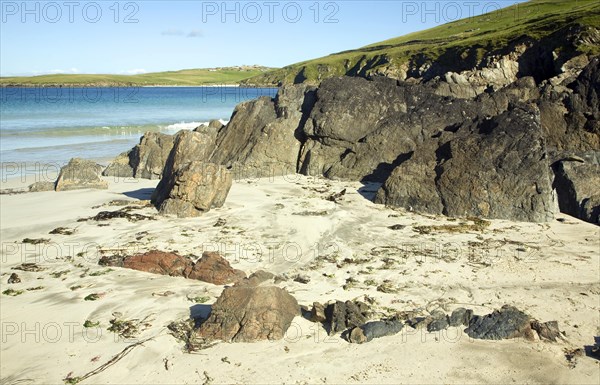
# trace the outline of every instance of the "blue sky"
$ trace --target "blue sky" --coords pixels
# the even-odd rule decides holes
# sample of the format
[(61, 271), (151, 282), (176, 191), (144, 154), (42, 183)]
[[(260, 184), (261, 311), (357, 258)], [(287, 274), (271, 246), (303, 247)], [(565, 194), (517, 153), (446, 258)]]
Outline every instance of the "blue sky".
[(458, 19), (498, 9), (522, 1), (508, 0), (482, 1), (297, 1), (263, 0), (253, 1), (86, 1), (68, 0), (46, 1), (0, 1), (0, 75), (7, 76), (53, 73), (132, 73), (251, 64), (278, 67), (344, 50), (351, 49)]

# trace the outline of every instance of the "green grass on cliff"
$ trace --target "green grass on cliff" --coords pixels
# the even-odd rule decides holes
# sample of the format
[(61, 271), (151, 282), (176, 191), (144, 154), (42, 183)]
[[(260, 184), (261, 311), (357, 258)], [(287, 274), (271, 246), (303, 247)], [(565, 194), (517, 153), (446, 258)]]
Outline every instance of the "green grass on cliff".
[[(390, 76), (410, 62), (417, 65), (421, 62), (437, 62), (441, 64), (463, 61), (464, 65), (474, 67), (487, 53), (501, 50), (522, 39), (529, 38), (538, 40), (548, 36), (570, 25), (576, 26), (600, 28), (600, 0), (532, 0), (480, 16), (459, 20), (430, 29), (391, 39), (353, 50), (336, 53), (328, 56), (295, 64), (261, 74), (242, 82), (249, 84), (273, 84), (301, 82), (317, 83), (328, 77), (346, 75), (363, 76), (383, 70)], [(580, 53), (600, 54), (600, 47), (596, 44), (587, 44), (584, 40), (577, 48)]]
[(30, 77), (0, 77), (0, 86), (51, 86), (56, 85), (79, 86), (151, 86), (155, 85), (162, 86), (195, 86), (225, 84), (238, 84), (243, 80), (263, 73), (269, 68), (261, 67), (230, 67), (211, 70), (207, 69), (189, 69), (185, 70), (131, 75), (93, 74), (67, 74), (45, 75)]

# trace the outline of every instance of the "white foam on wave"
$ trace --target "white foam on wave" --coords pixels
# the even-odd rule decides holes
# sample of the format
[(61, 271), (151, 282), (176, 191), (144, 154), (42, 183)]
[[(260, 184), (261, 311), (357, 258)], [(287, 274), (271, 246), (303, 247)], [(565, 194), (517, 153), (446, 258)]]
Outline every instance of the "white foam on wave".
[[(168, 125), (163, 128), (163, 131), (174, 132), (172, 133), (182, 130), (193, 130), (199, 126), (202, 125), (207, 125), (210, 123), (207, 121), (205, 122), (181, 122)], [(219, 119), (220, 122), (225, 125), (228, 124), (229, 120)]]
[(192, 130), (199, 126), (203, 124), (208, 124), (208, 122), (178, 122), (180, 123), (176, 123), (165, 126), (163, 130), (165, 131), (169, 131), (176, 132), (180, 130)]

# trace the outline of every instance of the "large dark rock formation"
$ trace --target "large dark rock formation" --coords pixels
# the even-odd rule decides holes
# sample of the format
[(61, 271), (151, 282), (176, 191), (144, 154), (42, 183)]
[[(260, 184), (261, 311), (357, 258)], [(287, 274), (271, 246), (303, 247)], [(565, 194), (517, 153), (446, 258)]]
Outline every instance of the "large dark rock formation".
[(235, 179), (277, 176), (295, 174), (302, 138), (300, 128), (308, 111), (312, 108), (312, 89), (301, 85), (297, 86), (292, 85), (280, 89), (276, 98), (262, 97), (258, 99), (242, 103), (236, 107), (227, 126), (220, 131), (216, 140), (215, 149), (210, 158), (210, 162), (225, 165), (232, 169)]
[[(376, 197), (376, 202), (429, 213), (529, 221), (548, 221), (557, 209), (556, 193), (563, 211), (592, 222), (597, 221), (599, 198), (572, 178), (585, 172), (579, 165), (576, 172), (558, 161), (575, 156), (585, 159), (586, 178), (591, 180), (599, 174), (592, 165), (600, 165), (599, 59), (580, 56), (560, 59), (560, 68), (529, 77), (523, 63), (507, 58), (500, 66), (474, 73), (442, 73), (425, 84), (409, 83), (383, 77), (369, 79), (346, 77), (325, 79), (318, 88), (300, 85), (282, 87), (275, 99), (264, 97), (238, 105), (227, 125), (202, 126), (197, 132), (182, 132), (177, 135), (153, 199), (160, 207), (181, 178), (193, 180), (190, 162), (206, 162), (227, 168), (237, 179), (289, 174), (322, 175), (329, 178), (379, 182), (383, 184)], [(162, 210), (188, 216), (192, 209), (200, 212), (215, 203), (199, 205), (188, 202), (205, 199), (197, 195), (192, 199), (170, 198), (187, 202)], [(192, 185), (183, 195), (190, 196), (197, 185)], [(486, 85), (491, 80), (499, 82), (494, 88)]]
[(451, 135), (441, 135), (439, 148), (420, 148), (415, 150), (415, 154), (395, 169), (377, 194), (376, 202), (412, 208), (417, 211), (454, 216), (471, 215), (493, 218), (506, 218), (525, 221), (545, 221), (552, 218), (554, 207), (551, 183), (551, 171), (548, 164), (545, 145), (537, 108), (522, 105), (509, 108), (506, 112), (494, 117), (476, 119), (462, 125)]

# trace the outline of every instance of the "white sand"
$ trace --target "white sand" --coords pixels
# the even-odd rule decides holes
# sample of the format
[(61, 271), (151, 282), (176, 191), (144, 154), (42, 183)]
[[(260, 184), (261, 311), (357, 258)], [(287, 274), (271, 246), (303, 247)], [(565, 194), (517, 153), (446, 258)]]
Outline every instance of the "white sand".
[[(456, 224), (442, 217), (423, 216), (375, 205), (356, 192), (362, 184), (303, 177), (292, 177), (269, 180), (235, 182), (225, 206), (193, 219), (162, 218), (132, 223), (122, 219), (108, 221), (109, 226), (101, 227), (95, 221), (77, 222), (102, 210), (115, 210), (119, 207), (91, 208), (114, 199), (147, 198), (157, 181), (110, 181), (110, 190), (32, 193), (0, 196), (1, 247), (1, 287), (26, 290), (19, 296), (0, 295), (2, 335), (0, 370), (3, 384), (61, 383), (67, 375), (80, 376), (101, 366), (135, 340), (120, 340), (107, 329), (113, 312), (120, 312), (127, 319), (148, 319), (150, 326), (138, 335), (138, 340), (153, 338), (101, 373), (86, 380), (83, 384), (178, 383), (545, 383), (599, 384), (600, 362), (588, 357), (580, 357), (574, 369), (570, 369), (562, 349), (589, 346), (600, 333), (600, 228), (561, 214), (565, 221), (540, 224), (495, 221), (484, 232), (418, 234), (413, 225)], [(463, 305), (482, 315), (510, 303), (542, 321), (557, 320), (568, 340), (556, 343), (515, 340), (495, 342), (469, 339), (458, 327), (439, 334), (405, 328), (400, 334), (361, 345), (348, 344), (338, 336), (327, 337), (324, 329), (297, 316), (285, 340), (247, 344), (220, 343), (195, 355), (182, 352), (182, 344), (167, 333), (166, 324), (188, 317), (191, 311), (207, 312), (208, 306), (193, 304), (187, 297), (210, 296), (209, 305), (218, 297), (223, 287), (185, 279), (160, 276), (117, 268), (103, 275), (89, 275), (107, 270), (97, 264), (102, 249), (125, 249), (132, 252), (156, 249), (200, 255), (204, 249), (221, 249), (233, 266), (249, 273), (262, 269), (292, 277), (299, 273), (310, 275), (309, 285), (290, 280), (284, 285), (304, 306), (316, 301), (375, 298), (382, 317), (397, 311), (443, 307), (448, 311)], [(47, 270), (40, 272), (17, 272), (23, 283), (6, 284), (12, 268), (23, 262), (36, 262)], [(324, 198), (347, 187), (346, 198), (338, 205)], [(388, 278), (399, 293), (381, 293), (375, 288)], [(27, 245), (20, 242), (24, 238), (51, 238), (50, 245)], [(49, 231), (60, 226), (77, 229), (74, 235), (48, 235)], [(98, 301), (83, 301), (91, 292), (104, 294)], [(101, 322), (98, 328), (82, 328), (85, 320)], [(351, 276), (358, 281), (352, 289), (341, 288)], [(293, 213), (326, 211), (327, 215), (293, 215)], [(358, 263), (343, 263), (344, 258), (367, 259)], [(213, 227), (220, 217), (228, 221), (224, 227)], [(154, 209), (147, 208), (136, 212), (154, 216)], [(394, 224), (407, 225), (402, 230), (387, 229)], [(2, 183), (2, 188), (18, 186), (18, 182)], [(382, 270), (385, 258), (396, 262)], [(167, 291), (175, 293), (165, 297), (155, 295)], [(56, 279), (50, 274), (67, 271)], [(40, 285), (44, 289), (26, 291)]]

